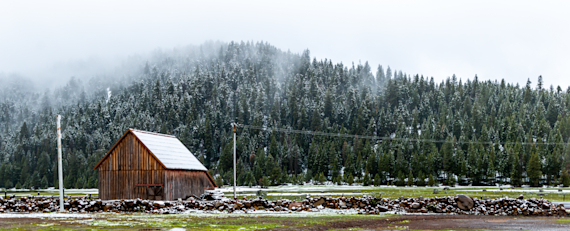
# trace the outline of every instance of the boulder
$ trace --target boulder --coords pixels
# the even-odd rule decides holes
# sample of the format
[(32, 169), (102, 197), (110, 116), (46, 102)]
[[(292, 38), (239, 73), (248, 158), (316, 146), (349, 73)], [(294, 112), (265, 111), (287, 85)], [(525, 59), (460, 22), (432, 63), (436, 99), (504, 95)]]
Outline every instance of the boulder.
[(315, 207), (321, 205), (325, 202), (325, 199), (324, 198), (320, 198), (320, 199), (313, 203), (313, 204)]
[(291, 202), (289, 205), (288, 209), (291, 210), (294, 208), (299, 208), (304, 204), (301, 202)]
[(411, 208), (414, 209), (420, 209), (421, 208), (421, 204), (416, 202), (415, 202), (411, 204)]
[(103, 209), (104, 211), (108, 211), (112, 209), (113, 208), (112, 204), (106, 204)]
[(339, 207), (342, 209), (346, 209), (347, 208), (347, 204), (343, 201), (339, 201)]
[(465, 195), (461, 194), (460, 194), (456, 196), (456, 199), (457, 207), (465, 211), (471, 210), (473, 208), (474, 204), (473, 200), (469, 197)]
[(219, 200), (216, 200), (214, 203), (214, 208), (217, 208), (223, 205), (223, 202)]

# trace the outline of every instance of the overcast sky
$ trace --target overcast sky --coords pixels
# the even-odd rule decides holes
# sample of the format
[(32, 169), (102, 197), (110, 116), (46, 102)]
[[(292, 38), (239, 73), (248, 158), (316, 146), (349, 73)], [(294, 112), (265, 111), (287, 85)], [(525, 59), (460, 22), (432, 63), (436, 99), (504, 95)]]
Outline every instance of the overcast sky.
[(546, 86), (559, 84), (565, 90), (570, 84), (570, 1), (465, 1), (242, 1), (104, 1), (0, 1), (0, 73), (16, 73), (33, 77), (55, 78), (47, 73), (55, 67), (75, 66), (61, 76), (67, 79), (70, 75), (94, 68), (82, 64), (97, 63), (96, 68), (112, 65), (128, 55), (145, 54), (158, 48), (167, 49), (191, 44), (198, 45), (208, 40), (233, 41), (266, 41), (281, 49), (299, 53), (308, 48), (312, 56), (321, 59), (327, 58), (346, 64), (368, 61), (375, 71), (378, 64), (412, 74), (421, 74), (441, 80), (454, 74), (463, 79), (471, 79), (477, 74), (481, 80), (503, 79), (524, 85), (528, 77), (536, 85), (537, 77), (542, 74)]

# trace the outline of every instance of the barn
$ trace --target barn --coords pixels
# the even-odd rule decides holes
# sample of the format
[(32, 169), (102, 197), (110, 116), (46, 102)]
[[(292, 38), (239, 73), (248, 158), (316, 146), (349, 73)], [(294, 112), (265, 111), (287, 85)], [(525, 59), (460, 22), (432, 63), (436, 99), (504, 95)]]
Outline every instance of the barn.
[(175, 200), (179, 198), (185, 198), (192, 195), (201, 195), (205, 189), (216, 187), (215, 183), (204, 165), (174, 136), (132, 129), (128, 129), (123, 135), (105, 155), (94, 168), (98, 171), (98, 181), (99, 198), (104, 200), (117, 199), (133, 199), (137, 198), (159, 200)]

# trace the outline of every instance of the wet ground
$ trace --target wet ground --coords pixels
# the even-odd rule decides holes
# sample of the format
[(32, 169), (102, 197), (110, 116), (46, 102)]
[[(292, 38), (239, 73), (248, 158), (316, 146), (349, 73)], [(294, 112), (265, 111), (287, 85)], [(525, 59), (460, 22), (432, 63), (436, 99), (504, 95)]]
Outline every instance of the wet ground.
[(501, 217), (489, 216), (459, 215), (446, 215), (442, 216), (404, 216), (405, 221), (392, 223), (386, 227), (380, 227), (379, 229), (391, 228), (392, 225), (400, 229), (423, 230), (479, 230), (483, 229), (484, 230), (570, 230), (570, 224), (558, 218), (520, 217)]
[(288, 227), (276, 228), (272, 230), (334, 230), (339, 229), (362, 230), (570, 230), (570, 220), (561, 220), (557, 218), (515, 217), (474, 216), (474, 215), (405, 215), (396, 217), (379, 220), (353, 221), (343, 221), (335, 222), (324, 225), (317, 225), (310, 227)]
[[(522, 217), (459, 215), (393, 215), (389, 216), (343, 216), (328, 217), (324, 216), (316, 217), (261, 217), (257, 216), (219, 217), (212, 220), (208, 219), (203, 220), (190, 217), (173, 217), (177, 222), (170, 222), (170, 218), (160, 217), (160, 219), (168, 221), (171, 225), (141, 226), (136, 223), (110, 223), (103, 225), (105, 220), (121, 222), (137, 220), (132, 218), (110, 217), (64, 219), (55, 217), (45, 217), (41, 218), (25, 217), (0, 218), (0, 230), (109, 230), (233, 230), (341, 230), (345, 229), (350, 230), (570, 230), (570, 218), (548, 217)], [(148, 216), (140, 221), (150, 221), (155, 220), (152, 216)]]

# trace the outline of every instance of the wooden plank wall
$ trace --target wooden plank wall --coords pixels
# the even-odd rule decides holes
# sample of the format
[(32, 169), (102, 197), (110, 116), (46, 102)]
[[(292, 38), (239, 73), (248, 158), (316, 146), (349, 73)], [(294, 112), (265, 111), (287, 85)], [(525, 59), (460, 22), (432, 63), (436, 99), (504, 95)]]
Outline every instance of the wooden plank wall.
[(199, 196), (204, 193), (204, 187), (212, 187), (214, 186), (204, 171), (173, 170), (166, 170), (165, 189), (165, 200), (176, 200), (179, 198), (185, 198), (189, 196), (194, 195)]
[(146, 198), (146, 187), (134, 187), (135, 184), (164, 184), (165, 176), (165, 170), (162, 166), (134, 136), (129, 132), (120, 142), (110, 155), (102, 162), (98, 169), (99, 173), (99, 197), (104, 200), (115, 199), (125, 199)]

